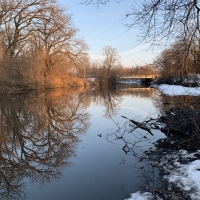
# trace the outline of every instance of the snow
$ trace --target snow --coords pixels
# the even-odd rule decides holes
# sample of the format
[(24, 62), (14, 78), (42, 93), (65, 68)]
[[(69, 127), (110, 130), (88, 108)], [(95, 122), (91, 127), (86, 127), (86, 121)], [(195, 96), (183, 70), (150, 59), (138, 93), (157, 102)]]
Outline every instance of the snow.
[[(158, 165), (159, 169), (163, 171), (165, 175), (163, 177), (169, 184), (168, 189), (170, 193), (172, 185), (178, 188), (185, 195), (187, 199), (194, 200), (200, 200), (200, 160), (194, 155), (196, 154), (200, 155), (200, 149), (194, 153), (190, 153), (185, 150), (180, 150), (173, 152), (169, 155), (167, 155), (161, 158)], [(158, 88), (161, 92), (167, 95), (172, 96), (184, 95), (199, 96), (200, 94), (200, 87), (186, 87), (178, 85), (173, 85), (161, 84)], [(159, 200), (163, 199), (148, 192), (142, 193), (139, 191), (135, 193), (132, 193), (130, 198), (126, 200)]]
[(173, 85), (161, 84), (158, 88), (161, 92), (167, 95), (172, 96), (184, 95), (199, 96), (200, 94), (200, 87), (186, 87), (178, 85)]
[[(199, 160), (195, 157), (195, 153), (189, 153), (185, 150), (180, 150), (177, 154), (177, 152), (172, 153), (172, 159), (170, 162), (164, 158), (160, 162), (159, 166), (167, 175), (164, 176), (164, 179), (173, 184), (177, 187), (182, 191), (188, 192), (187, 193), (189, 198), (193, 200), (199, 200), (200, 198), (200, 160)], [(195, 160), (191, 162), (190, 161), (186, 162), (188, 164), (184, 164), (179, 161), (179, 157), (180, 158), (185, 161), (192, 158), (198, 160)]]
[[(159, 168), (164, 171), (164, 174), (168, 174), (163, 176), (163, 178), (168, 181), (169, 185), (172, 184), (177, 187), (181, 191), (186, 193), (187, 195), (187, 199), (195, 200), (199, 200), (200, 198), (200, 162), (195, 156), (196, 153), (200, 154), (200, 150), (195, 153), (190, 153), (185, 150), (179, 150), (178, 152), (174, 152), (170, 155), (164, 156), (160, 161)], [(163, 199), (148, 192), (142, 193), (139, 191), (135, 193), (132, 193), (130, 198), (126, 200), (161, 200)], [(187, 164), (183, 164), (187, 160), (192, 158), (197, 160), (190, 162), (191, 161), (186, 162)], [(179, 157), (180, 158), (185, 161), (182, 163), (179, 161)], [(169, 192), (171, 192), (170, 189), (170, 185), (169, 188)]]
[(95, 78), (87, 78), (87, 80), (94, 82), (95, 80)]
[(125, 200), (154, 200), (154, 196), (150, 193), (149, 192), (141, 193), (140, 192), (140, 191), (137, 192), (130, 195), (132, 196), (128, 199)]

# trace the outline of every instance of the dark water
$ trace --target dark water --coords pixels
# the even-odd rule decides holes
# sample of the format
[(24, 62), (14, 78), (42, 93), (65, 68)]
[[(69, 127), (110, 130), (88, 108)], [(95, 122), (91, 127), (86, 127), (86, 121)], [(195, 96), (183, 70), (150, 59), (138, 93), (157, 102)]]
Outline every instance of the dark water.
[(140, 129), (134, 129), (127, 119), (121, 117), (121, 115), (141, 122), (149, 117), (157, 117), (162, 109), (160, 93), (156, 89), (144, 88), (124, 88), (124, 89), (113, 91), (94, 89), (75, 91), (56, 90), (47, 92), (33, 93), (17, 96), (0, 96), (0, 103), (0, 199), (55, 200), (122, 200), (129, 197), (130, 193), (146, 188), (147, 185), (153, 186), (159, 182), (156, 181), (157, 173), (150, 165), (147, 160), (139, 161), (145, 150), (150, 148), (157, 139), (164, 137), (164, 135), (158, 131), (154, 131), (154, 137)]

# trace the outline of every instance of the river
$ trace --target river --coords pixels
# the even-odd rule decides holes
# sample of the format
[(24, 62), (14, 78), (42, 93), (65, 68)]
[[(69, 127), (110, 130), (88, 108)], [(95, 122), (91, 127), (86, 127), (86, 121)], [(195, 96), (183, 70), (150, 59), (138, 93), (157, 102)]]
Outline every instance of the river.
[(122, 116), (142, 122), (150, 117), (155, 118), (159, 115), (163, 108), (160, 101), (162, 100), (160, 92), (156, 89), (150, 88), (133, 88), (129, 87), (116, 90), (101, 90), (97, 88), (79, 89), (74, 91), (64, 90), (57, 90), (41, 92), (32, 92), (24, 95), (6, 96), (0, 96), (0, 140), (1, 146), (0, 169), (0, 199), (19, 199), (36, 200), (41, 199), (58, 200), (122, 200), (129, 197), (131, 192), (142, 191), (146, 191), (147, 186), (155, 186), (159, 183), (157, 170), (152, 166), (148, 160), (143, 159), (144, 151), (152, 147), (154, 142), (160, 138), (164, 137), (164, 134), (159, 131), (153, 131), (153, 136), (144, 130), (135, 127), (126, 119)]

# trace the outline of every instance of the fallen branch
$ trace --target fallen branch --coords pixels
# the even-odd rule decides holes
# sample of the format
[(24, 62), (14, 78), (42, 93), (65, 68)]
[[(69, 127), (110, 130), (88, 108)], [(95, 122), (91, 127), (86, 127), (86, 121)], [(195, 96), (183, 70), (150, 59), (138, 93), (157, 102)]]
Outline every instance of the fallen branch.
[(153, 133), (151, 132), (151, 128), (145, 124), (147, 122), (142, 122), (144, 123), (140, 122), (130, 119), (128, 119), (128, 118), (124, 116), (120, 116), (122, 117), (129, 120), (131, 122), (137, 126), (137, 128), (143, 129), (144, 130), (151, 134), (153, 137)]

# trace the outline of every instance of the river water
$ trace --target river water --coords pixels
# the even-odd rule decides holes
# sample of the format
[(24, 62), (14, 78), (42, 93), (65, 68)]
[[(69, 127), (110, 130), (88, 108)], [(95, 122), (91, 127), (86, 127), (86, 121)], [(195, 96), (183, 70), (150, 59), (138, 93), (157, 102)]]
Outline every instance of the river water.
[(141, 159), (144, 155), (144, 151), (152, 147), (154, 142), (165, 135), (158, 131), (153, 131), (153, 136), (144, 130), (134, 127), (127, 118), (142, 122), (150, 117), (155, 118), (159, 115), (163, 108), (160, 104), (161, 98), (161, 94), (157, 89), (149, 88), (126, 88), (115, 90), (103, 90), (92, 88), (73, 91), (59, 90), (40, 92), (32, 92), (28, 94), (15, 96), (0, 96), (0, 140), (1, 146), (0, 169), (0, 199), (19, 199), (36, 200), (40, 199), (57, 200), (122, 200), (129, 197), (131, 193), (138, 191), (146, 191), (147, 186), (155, 187), (159, 183), (158, 178), (158, 172), (152, 167), (147, 159)]

